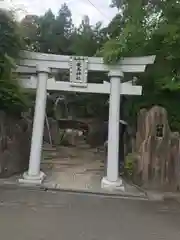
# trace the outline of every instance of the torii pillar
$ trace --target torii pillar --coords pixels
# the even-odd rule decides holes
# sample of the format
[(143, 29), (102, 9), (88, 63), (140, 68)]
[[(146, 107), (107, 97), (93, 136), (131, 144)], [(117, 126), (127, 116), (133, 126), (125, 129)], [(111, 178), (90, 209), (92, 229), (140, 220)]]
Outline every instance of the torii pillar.
[(19, 183), (24, 183), (41, 184), (45, 177), (44, 173), (40, 171), (40, 165), (42, 150), (42, 146), (44, 129), (45, 113), (46, 109), (47, 91), (47, 81), (49, 76), (50, 70), (46, 65), (37, 65), (36, 69), (38, 78), (37, 84), (36, 95), (36, 100), (34, 117), (32, 134), (31, 147), (29, 165), (28, 171), (24, 173), (23, 178), (24, 179), (19, 179)]
[(116, 71), (110, 71), (109, 75), (110, 79), (111, 88), (110, 89), (109, 113), (109, 117), (108, 136), (108, 145), (107, 166), (107, 176), (103, 178), (101, 184), (102, 188), (110, 188), (114, 189), (115, 188), (119, 189), (124, 190), (124, 188), (121, 177), (120, 179), (119, 176), (119, 128), (120, 122), (119, 124), (120, 114), (120, 109), (121, 87), (121, 81), (123, 77), (123, 72), (115, 70)]

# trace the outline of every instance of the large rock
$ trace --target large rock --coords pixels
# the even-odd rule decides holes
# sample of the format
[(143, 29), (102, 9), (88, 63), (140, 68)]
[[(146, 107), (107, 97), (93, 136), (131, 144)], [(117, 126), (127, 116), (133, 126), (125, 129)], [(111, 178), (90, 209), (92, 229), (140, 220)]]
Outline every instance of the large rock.
[(136, 169), (135, 173), (136, 179), (145, 186), (155, 188), (162, 188), (175, 189), (179, 188), (180, 180), (180, 138), (179, 133), (172, 133), (169, 127), (167, 113), (165, 109), (159, 106), (155, 106), (148, 111), (145, 109), (141, 110), (138, 117), (137, 128), (136, 141), (134, 155), (136, 159)]
[(23, 119), (18, 119), (11, 116), (9, 116), (3, 112), (0, 112), (0, 177), (7, 177), (20, 172), (21, 172), (28, 168), (30, 150), (31, 132), (32, 132), (31, 128), (32, 124), (31, 121), (30, 121)]

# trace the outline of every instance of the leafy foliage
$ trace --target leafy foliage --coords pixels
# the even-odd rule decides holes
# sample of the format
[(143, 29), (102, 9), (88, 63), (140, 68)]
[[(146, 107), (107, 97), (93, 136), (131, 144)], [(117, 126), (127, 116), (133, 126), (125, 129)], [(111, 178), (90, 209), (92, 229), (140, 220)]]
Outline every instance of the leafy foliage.
[(24, 109), (25, 105), (25, 96), (16, 80), (16, 77), (13, 71), (16, 67), (16, 61), (19, 56), (19, 52), (21, 48), (22, 44), (19, 31), (18, 26), (16, 22), (13, 17), (12, 13), (4, 10), (0, 9), (0, 106), (1, 110), (9, 111), (12, 113), (20, 113)]
[(139, 0), (135, 1), (131, 0), (112, 0), (112, 7), (116, 7), (121, 10), (119, 15), (114, 18), (108, 27), (113, 27), (113, 33), (108, 41), (104, 45), (101, 51), (102, 54), (106, 63), (114, 63), (124, 56), (156, 55), (156, 61), (154, 65), (148, 68), (145, 74), (139, 76), (137, 75), (140, 80), (138, 81), (143, 87), (143, 96), (139, 98), (129, 98), (125, 106), (127, 113), (130, 117), (129, 120), (135, 122), (135, 117), (133, 118), (141, 107), (151, 107), (152, 105), (159, 104), (166, 108), (168, 112), (172, 129), (176, 130), (180, 130), (179, 120), (180, 122), (179, 97), (180, 83), (179, 56), (180, 40), (180, 2), (175, 0), (166, 0), (162, 1), (150, 0)]

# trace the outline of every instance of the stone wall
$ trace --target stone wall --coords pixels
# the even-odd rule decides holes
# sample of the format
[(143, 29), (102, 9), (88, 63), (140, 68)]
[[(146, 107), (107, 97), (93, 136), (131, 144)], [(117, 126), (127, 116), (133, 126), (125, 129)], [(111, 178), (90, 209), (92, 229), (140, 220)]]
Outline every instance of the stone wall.
[(167, 112), (163, 107), (156, 106), (147, 111), (146, 109), (142, 109), (139, 114), (137, 124), (137, 131), (135, 143), (134, 155), (136, 159), (135, 172), (135, 181), (147, 187), (153, 188), (159, 188), (171, 190), (175, 190), (179, 189), (180, 179), (180, 134), (171, 132), (170, 128), (169, 128)]
[(16, 173), (23, 172), (24, 170), (28, 168), (30, 149), (31, 134), (32, 132), (31, 125), (32, 127), (31, 121), (30, 121), (23, 119), (17, 119), (13, 117), (9, 116), (3, 112), (0, 112), (0, 177), (8, 177)]

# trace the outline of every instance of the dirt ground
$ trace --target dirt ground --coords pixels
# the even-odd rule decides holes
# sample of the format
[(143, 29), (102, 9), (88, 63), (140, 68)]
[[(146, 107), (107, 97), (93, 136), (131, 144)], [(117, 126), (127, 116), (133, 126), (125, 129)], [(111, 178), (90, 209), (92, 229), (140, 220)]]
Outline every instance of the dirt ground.
[(75, 189), (81, 187), (89, 188), (93, 181), (100, 181), (105, 174), (105, 169), (104, 165), (105, 161), (105, 157), (106, 157), (104, 152), (98, 152), (94, 149), (89, 148), (87, 145), (76, 147), (57, 147), (53, 148), (48, 146), (44, 147), (43, 155), (43, 159), (41, 164), (41, 168), (48, 176), (48, 181), (52, 181), (66, 188), (71, 187), (71, 189)]
[[(101, 186), (101, 182), (102, 178), (106, 176), (106, 155), (104, 151), (98, 151), (92, 148), (85, 144), (80, 145), (75, 147), (71, 146), (67, 147), (59, 146), (61, 147), (53, 147), (49, 145), (44, 145), (41, 163), (41, 170), (46, 174), (46, 178), (40, 186), (41, 187), (47, 189), (63, 190), (81, 192), (88, 192), (98, 194), (111, 194), (136, 197), (141, 198), (147, 198), (144, 192), (138, 188), (134, 186), (123, 181), (123, 189), (110, 190), (104, 189)], [(0, 185), (22, 185), (19, 183), (19, 179), (22, 179), (22, 174), (18, 174), (7, 179), (3, 179), (0, 181)]]

